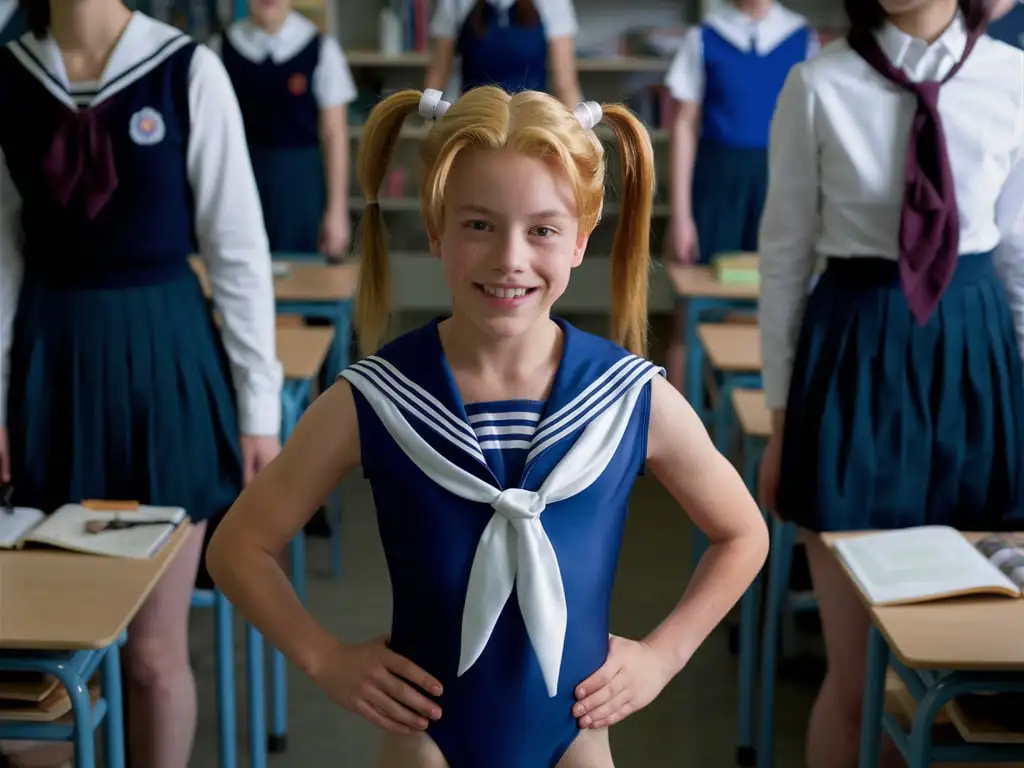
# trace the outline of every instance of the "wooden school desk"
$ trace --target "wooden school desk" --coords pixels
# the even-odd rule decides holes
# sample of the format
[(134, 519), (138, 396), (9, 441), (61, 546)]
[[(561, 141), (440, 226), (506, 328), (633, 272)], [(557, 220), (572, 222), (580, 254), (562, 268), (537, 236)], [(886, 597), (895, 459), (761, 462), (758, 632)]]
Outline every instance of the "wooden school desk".
[[(934, 763), (975, 763), (1024, 761), (1024, 744), (961, 744), (932, 745), (932, 727), (945, 705), (956, 697), (974, 693), (1024, 692), (1024, 600), (1001, 597), (978, 597), (940, 600), (916, 605), (872, 607), (841, 559), (833, 553), (869, 611), (873, 624), (869, 638), (861, 735), (859, 768), (877, 768), (881, 733), (883, 727), (903, 754), (909, 768), (928, 768)], [(909, 734), (884, 707), (886, 669), (890, 666), (898, 673), (917, 705)], [(842, 537), (864, 534), (824, 534), (822, 538), (828, 545)], [(967, 534), (974, 539), (984, 534)]]
[(703, 394), (704, 354), (697, 332), (697, 325), (703, 321), (716, 321), (733, 312), (751, 312), (756, 309), (759, 292), (758, 285), (723, 283), (717, 280), (711, 267), (674, 264), (669, 266), (667, 270), (676, 297), (684, 303), (685, 384), (684, 393), (691, 405), (706, 422), (708, 415), (705, 411)]
[[(70, 724), (63, 719), (53, 723), (0, 720), (0, 738), (71, 742), (75, 749), (75, 768), (95, 768), (94, 730), (104, 719), (108, 768), (125, 768), (125, 755), (119, 648), (125, 630), (192, 532), (192, 525), (186, 519), (154, 557), (144, 560), (117, 558), (47, 550), (0, 552), (0, 670), (44, 673), (55, 677), (66, 690), (71, 702)], [(102, 697), (93, 704), (86, 685), (102, 663)]]

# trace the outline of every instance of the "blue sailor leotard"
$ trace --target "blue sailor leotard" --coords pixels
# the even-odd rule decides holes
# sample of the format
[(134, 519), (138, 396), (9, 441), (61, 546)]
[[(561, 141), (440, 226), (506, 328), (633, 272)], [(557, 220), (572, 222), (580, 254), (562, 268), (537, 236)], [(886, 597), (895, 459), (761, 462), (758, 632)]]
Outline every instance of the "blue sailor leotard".
[(452, 768), (542, 768), (556, 765), (579, 733), (572, 711), (575, 687), (603, 664), (608, 652), (609, 603), (630, 491), (645, 462), (651, 379), (662, 370), (610, 342), (557, 321), (564, 332), (564, 351), (548, 400), (463, 404), (443, 352), (436, 321), (403, 336), (341, 373), (354, 389), (364, 470), (371, 483), (394, 595), (390, 647), (442, 681), (442, 718), (427, 729)]

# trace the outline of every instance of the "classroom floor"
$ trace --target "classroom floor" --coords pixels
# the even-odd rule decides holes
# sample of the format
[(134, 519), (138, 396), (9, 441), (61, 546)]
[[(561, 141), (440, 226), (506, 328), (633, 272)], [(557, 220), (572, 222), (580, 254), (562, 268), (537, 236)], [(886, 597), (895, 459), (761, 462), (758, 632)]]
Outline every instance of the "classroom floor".
[[(737, 706), (737, 664), (728, 647), (728, 631), (722, 627), (708, 641), (687, 667), (650, 707), (613, 728), (612, 744), (618, 768), (727, 768), (734, 765)], [(690, 573), (690, 525), (673, 501), (654, 480), (640, 478), (634, 490), (612, 604), (612, 632), (634, 638), (642, 637), (669, 612), (682, 593)], [(343, 578), (335, 582), (328, 573), (328, 540), (309, 538), (309, 604), (315, 616), (340, 638), (349, 641), (367, 640), (387, 631), (391, 611), (389, 583), (368, 485), (356, 476), (343, 485)], [(269, 757), (271, 768), (373, 768), (379, 736), (371, 725), (333, 705), (326, 695), (292, 669), (289, 678), (289, 745), (286, 753)], [(776, 743), (778, 768), (802, 768), (803, 734), (820, 664), (799, 660), (784, 666), (778, 689)], [(191, 628), (193, 656), (199, 690), (200, 722), (192, 768), (217, 768), (216, 716), (212, 617), (209, 611), (195, 611)], [(245, 744), (244, 691), (239, 692), (240, 741)], [(237, 632), (240, 685), (242, 680), (242, 632)], [(248, 766), (248, 756), (243, 745), (239, 766)]]

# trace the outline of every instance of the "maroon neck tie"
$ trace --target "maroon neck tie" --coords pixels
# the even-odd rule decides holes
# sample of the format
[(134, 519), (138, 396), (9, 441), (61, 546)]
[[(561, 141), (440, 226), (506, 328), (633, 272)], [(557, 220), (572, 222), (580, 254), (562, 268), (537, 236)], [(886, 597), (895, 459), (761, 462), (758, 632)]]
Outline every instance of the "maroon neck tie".
[(118, 184), (111, 138), (100, 121), (95, 107), (78, 111), (68, 109), (44, 158), (44, 171), (51, 191), (57, 201), (65, 208), (80, 193), (86, 215), (90, 220), (95, 219), (109, 201)]
[(954, 77), (969, 57), (979, 35), (970, 34), (962, 57), (941, 82), (933, 81), (914, 83), (890, 61), (879, 46), (872, 33), (848, 35), (850, 47), (887, 80), (915, 95), (917, 103), (906, 158), (906, 177), (899, 236), (899, 272), (902, 288), (915, 319), (923, 325), (929, 318), (951, 280), (959, 253), (959, 219), (954, 182), (938, 102), (940, 87)]

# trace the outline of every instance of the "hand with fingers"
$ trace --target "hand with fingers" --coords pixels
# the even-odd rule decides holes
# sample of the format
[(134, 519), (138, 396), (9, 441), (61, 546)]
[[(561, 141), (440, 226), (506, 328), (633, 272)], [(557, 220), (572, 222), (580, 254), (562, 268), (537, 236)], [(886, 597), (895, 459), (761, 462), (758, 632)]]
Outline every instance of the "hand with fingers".
[(608, 659), (599, 669), (577, 687), (576, 694), (578, 700), (572, 710), (582, 729), (600, 729), (613, 725), (645, 707), (653, 701), (674, 675), (658, 652), (646, 643), (610, 635)]
[(338, 644), (336, 655), (325, 665), (317, 680), (321, 688), (337, 703), (387, 731), (402, 734), (425, 730), (431, 720), (437, 721), (441, 716), (440, 706), (421, 693), (417, 688), (436, 696), (442, 693), (441, 683), (407, 659), (388, 649), (386, 636), (369, 642), (352, 645)]

